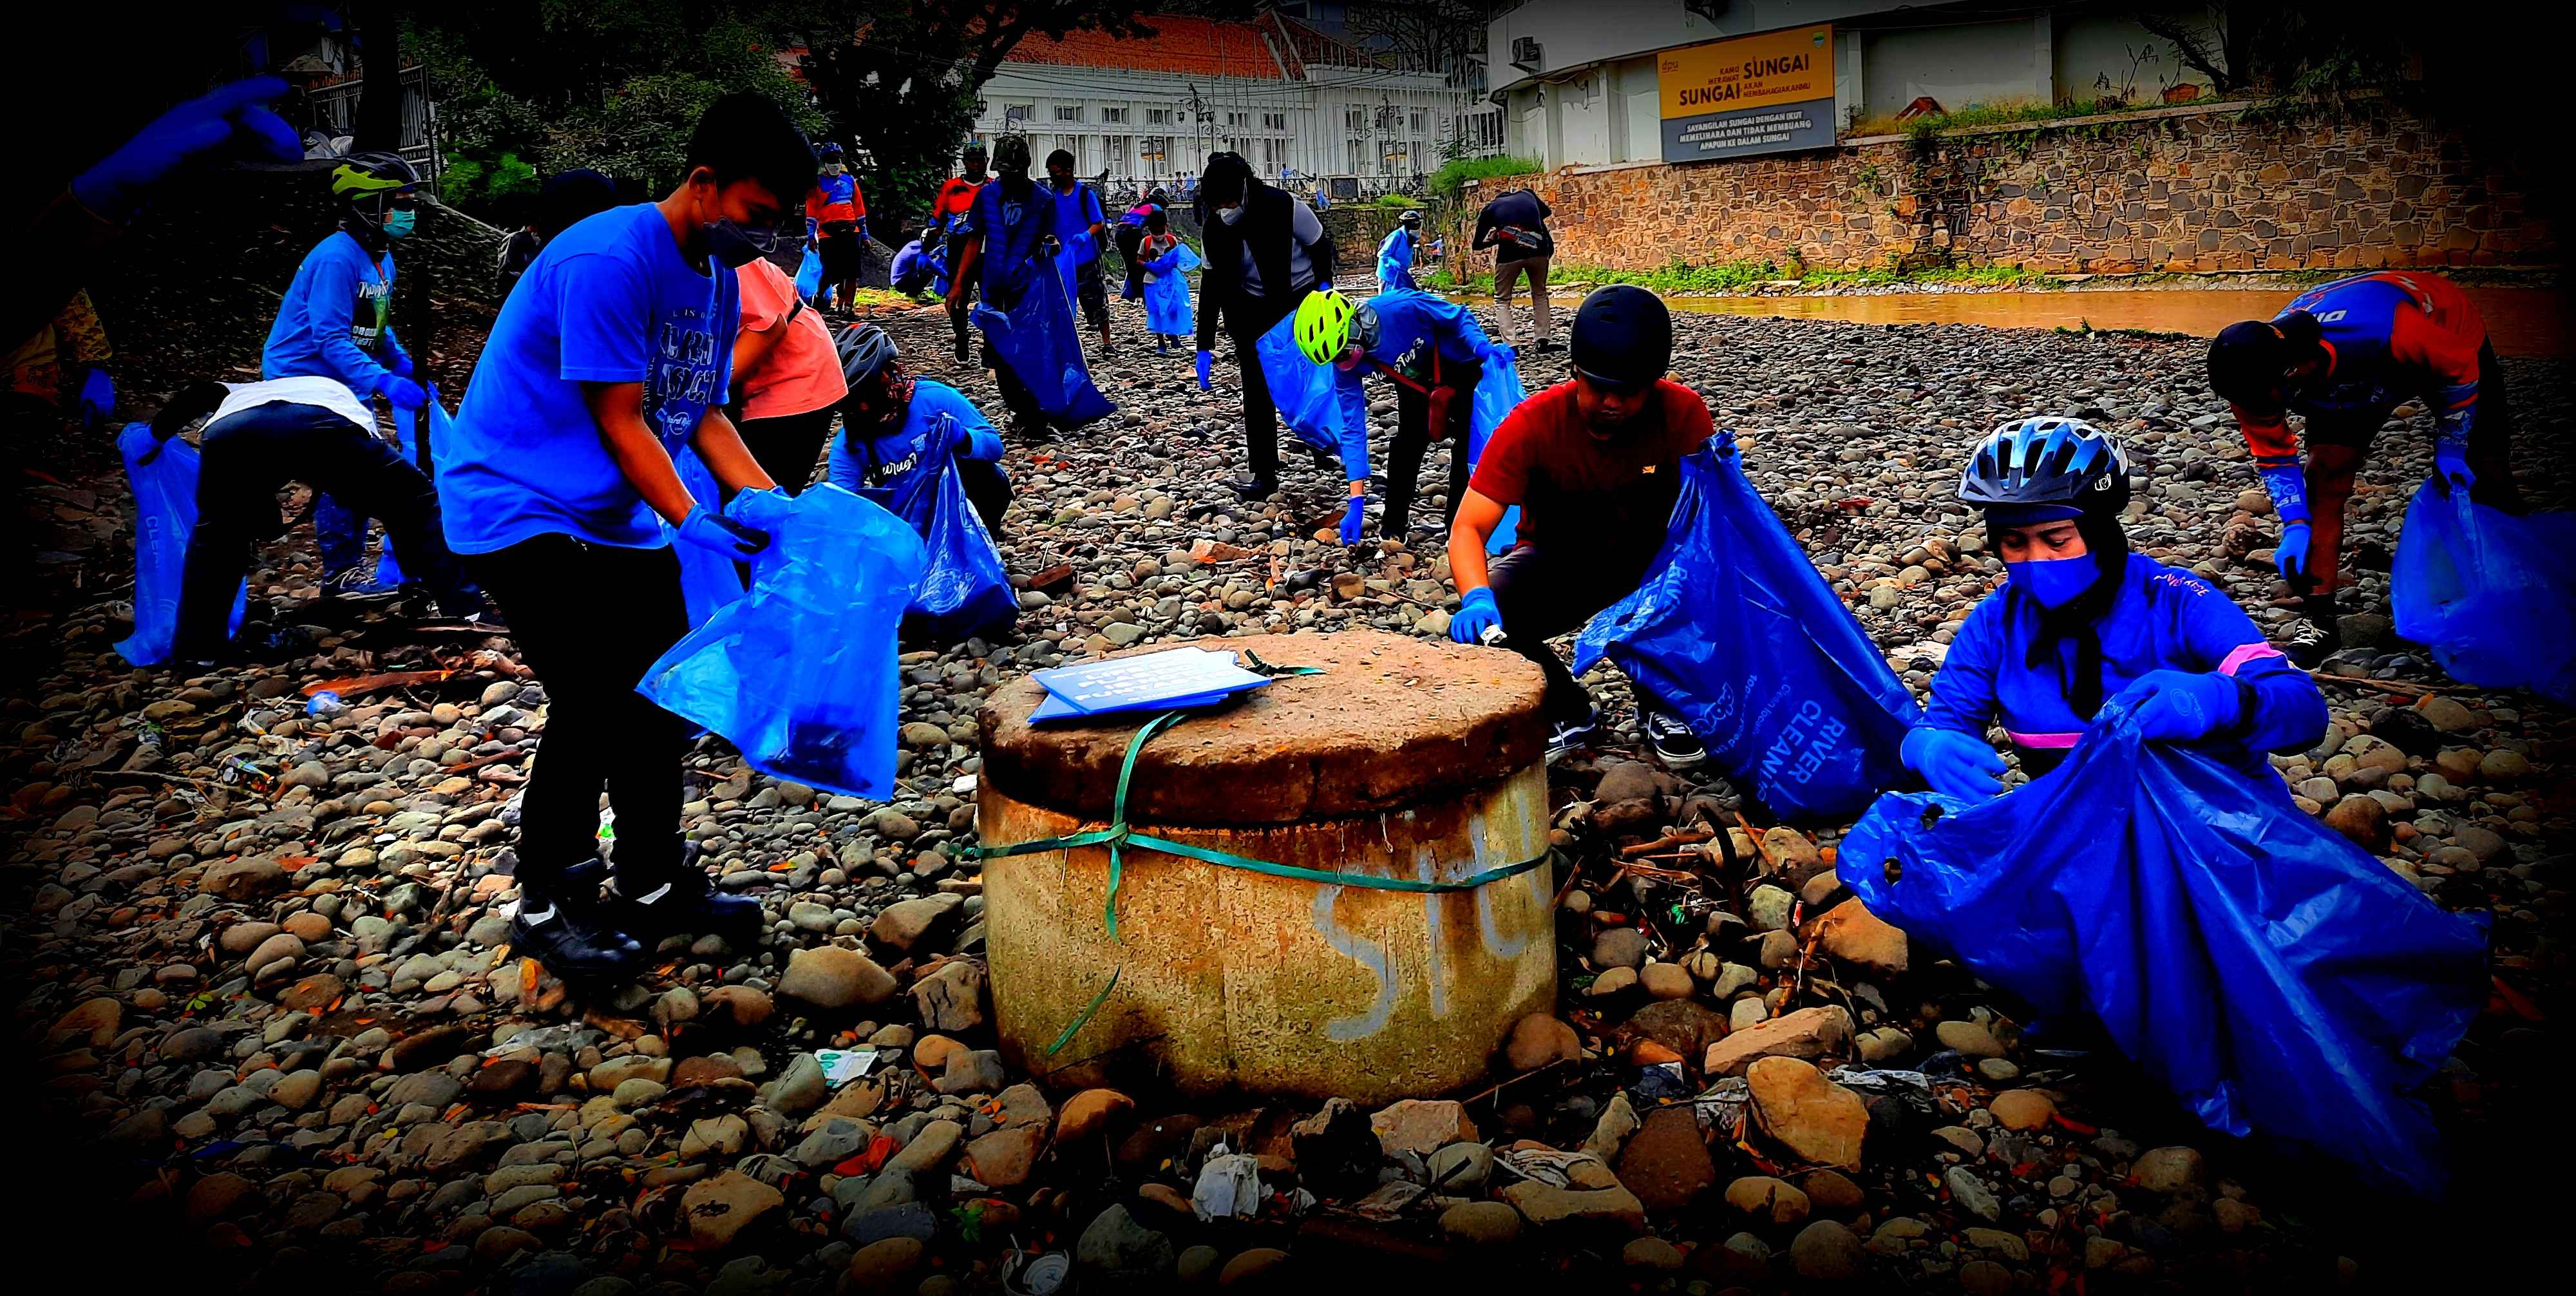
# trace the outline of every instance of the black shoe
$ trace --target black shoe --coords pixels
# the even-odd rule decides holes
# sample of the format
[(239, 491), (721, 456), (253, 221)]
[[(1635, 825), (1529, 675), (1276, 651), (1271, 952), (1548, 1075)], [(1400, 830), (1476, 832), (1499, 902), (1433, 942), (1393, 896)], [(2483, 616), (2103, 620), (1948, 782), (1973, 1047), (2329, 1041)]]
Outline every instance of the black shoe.
[(639, 938), (655, 942), (672, 934), (743, 936), (755, 935), (767, 920), (759, 901), (716, 891), (696, 862), (699, 855), (692, 842), (676, 875), (649, 890), (629, 898), (613, 884), (607, 900), (607, 910), (621, 928), (636, 933)]
[(1533, 349), (1535, 353), (1542, 354), (1551, 353), (1562, 349), (1561, 345), (1552, 339), (1537, 342)]
[(1580, 722), (1552, 725), (1545, 754), (1545, 763), (1552, 764), (1571, 752), (1589, 748), (1597, 736), (1600, 719), (1598, 709), (1594, 708)]
[(371, 567), (361, 564), (326, 575), (319, 583), (320, 597), (360, 605), (385, 603), (401, 597), (402, 586), (378, 581)]
[(523, 883), (519, 908), (509, 928), (509, 940), (515, 952), (536, 960), (559, 979), (569, 980), (616, 978), (634, 967), (643, 954), (640, 944), (605, 918), (596, 902), (569, 901)]
[(1229, 481), (1228, 486), (1241, 498), (1247, 501), (1265, 499), (1277, 494), (1278, 484), (1275, 477), (1254, 476), (1249, 478), (1240, 478)]
[(1682, 770), (1697, 766), (1707, 758), (1705, 747), (1680, 718), (1658, 707), (1640, 705), (1642, 728), (1657, 759), (1669, 770)]
[(954, 359), (957, 364), (964, 365), (970, 362), (970, 342), (966, 337), (954, 337)]
[(2331, 623), (2320, 619), (2303, 616), (2294, 620), (2283, 644), (2283, 651), (2294, 663), (2304, 669), (2314, 669), (2327, 657), (2341, 648), (2340, 635)]

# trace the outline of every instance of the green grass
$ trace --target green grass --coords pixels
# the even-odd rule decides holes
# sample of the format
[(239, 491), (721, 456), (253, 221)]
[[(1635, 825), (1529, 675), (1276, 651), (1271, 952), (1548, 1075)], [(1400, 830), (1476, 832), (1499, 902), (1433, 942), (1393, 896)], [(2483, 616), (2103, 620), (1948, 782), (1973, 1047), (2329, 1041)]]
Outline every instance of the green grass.
[[(1668, 296), (1709, 296), (1740, 295), (1769, 282), (1793, 281), (1805, 289), (1932, 284), (2020, 285), (2041, 277), (2014, 266), (1950, 266), (1901, 271), (1890, 269), (1853, 270), (1799, 269), (1787, 270), (1772, 262), (1738, 261), (1698, 267), (1676, 262), (1657, 270), (1635, 271), (1557, 261), (1550, 266), (1550, 279), (1557, 283), (1636, 284)], [(1425, 287), (1490, 294), (1494, 286), (1491, 271), (1454, 271), (1444, 266), (1424, 276)]]
[(1400, 211), (1413, 209), (1423, 203), (1420, 195), (1391, 193), (1382, 195), (1370, 202), (1372, 206)]
[(1444, 202), (1456, 201), (1468, 180), (1535, 173), (1542, 170), (1542, 164), (1536, 159), (1502, 156), (1476, 159), (1458, 159), (1445, 163), (1427, 178), (1426, 187), (1428, 194)]

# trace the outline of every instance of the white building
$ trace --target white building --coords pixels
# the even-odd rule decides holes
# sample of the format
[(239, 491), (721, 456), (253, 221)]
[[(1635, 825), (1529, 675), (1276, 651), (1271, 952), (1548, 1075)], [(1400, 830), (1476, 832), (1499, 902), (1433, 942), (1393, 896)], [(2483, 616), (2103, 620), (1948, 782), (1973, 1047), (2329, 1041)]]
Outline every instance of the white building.
[(980, 92), (982, 107), (974, 128), (978, 143), (1010, 130), (1028, 134), (1036, 163), (1058, 147), (1074, 153), (1076, 173), (1147, 182), (1197, 175), (1212, 152), (1237, 151), (1265, 178), (1350, 178), (1363, 193), (1403, 187), (1452, 156), (1484, 156), (1502, 151), (1502, 114), (1473, 77), (1398, 69), (1272, 11), (1247, 24), (1173, 15), (1151, 17), (1151, 39), (1119, 41), (1094, 32), (1028, 36)]
[(1488, 79), (1505, 114), (1508, 153), (1541, 160), (1546, 168), (1662, 160), (1657, 53), (1681, 47), (1820, 23), (1834, 25), (1835, 122), (1848, 133), (1854, 124), (1885, 122), (1924, 99), (1945, 110), (2093, 100), (2114, 93), (2135, 102), (2208, 93), (2207, 80), (2186, 68), (2136, 20), (2142, 8), (2177, 14), (2207, 23), (2208, 5), (2071, 2), (2015, 6), (1986, 3), (1910, 4), (1887, 0), (1531, 0), (1495, 18), (1487, 32)]

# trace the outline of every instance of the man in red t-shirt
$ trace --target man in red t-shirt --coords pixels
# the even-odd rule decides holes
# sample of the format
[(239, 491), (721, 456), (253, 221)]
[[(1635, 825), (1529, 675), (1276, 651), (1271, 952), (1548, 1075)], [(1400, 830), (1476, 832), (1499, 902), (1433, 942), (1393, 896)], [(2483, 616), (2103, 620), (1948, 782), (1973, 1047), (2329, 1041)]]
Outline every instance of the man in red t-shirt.
[[(1546, 710), (1551, 726), (1550, 759), (1588, 742), (1598, 727), (1596, 704), (1545, 641), (1572, 630), (1638, 587), (1662, 543), (1679, 490), (1679, 461), (1715, 435), (1711, 417), (1696, 393), (1665, 378), (1673, 345), (1670, 313), (1658, 297), (1635, 285), (1615, 285), (1593, 292), (1580, 307), (1572, 329), (1571, 356), (1577, 377), (1528, 397), (1493, 431), (1452, 524), (1448, 553), (1462, 604), (1450, 623), (1453, 640), (1506, 646), (1540, 665), (1547, 676)], [(1667, 766), (1684, 769), (1706, 754), (1678, 717), (1639, 694), (1649, 742)], [(1522, 508), (1514, 549), (1488, 566), (1487, 540), (1510, 505)]]

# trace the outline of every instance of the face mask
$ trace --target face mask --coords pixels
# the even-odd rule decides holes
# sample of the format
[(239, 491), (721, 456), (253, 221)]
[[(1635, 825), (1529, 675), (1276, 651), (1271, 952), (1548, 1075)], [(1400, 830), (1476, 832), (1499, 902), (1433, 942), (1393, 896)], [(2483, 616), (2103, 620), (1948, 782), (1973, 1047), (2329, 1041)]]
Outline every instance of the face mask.
[(777, 240), (774, 230), (756, 232), (746, 229), (732, 219), (722, 219), (701, 225), (701, 230), (710, 254), (727, 267), (738, 268), (762, 257), (775, 248)]
[(2090, 589), (2100, 575), (2098, 566), (2089, 554), (2068, 558), (2007, 563), (2008, 581), (2028, 594), (2044, 607), (2053, 609), (2065, 605)]
[(386, 214), (382, 222), (383, 233), (389, 238), (404, 238), (415, 232), (416, 212), (411, 210), (397, 210)]
[(826, 163), (822, 169), (826, 175), (838, 176), (845, 173), (846, 167), (840, 163)]
[(1218, 209), (1217, 216), (1221, 222), (1230, 226), (1238, 223), (1243, 214), (1243, 207), (1239, 206)]

